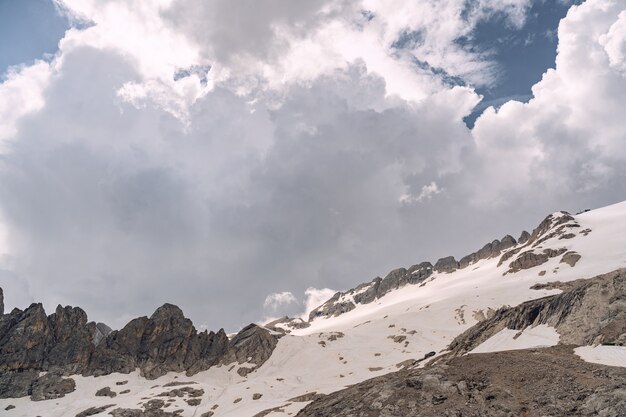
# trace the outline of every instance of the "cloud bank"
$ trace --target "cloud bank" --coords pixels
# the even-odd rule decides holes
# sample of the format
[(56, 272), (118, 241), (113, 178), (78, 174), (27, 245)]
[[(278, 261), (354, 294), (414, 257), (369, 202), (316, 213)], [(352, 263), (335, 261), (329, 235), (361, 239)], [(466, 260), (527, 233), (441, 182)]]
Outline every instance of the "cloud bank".
[(530, 1), (424, 1), (404, 3), (311, 1), (301, 6), (289, 1), (247, 2), (172, 0), (146, 2), (63, 0), (64, 10), (91, 26), (67, 31), (54, 60), (12, 70), (0, 87), (0, 216), (5, 234), (0, 270), (8, 306), (41, 299), (49, 309), (58, 303), (84, 306), (91, 318), (119, 327), (131, 317), (148, 314), (164, 301), (178, 303), (195, 322), (231, 330), (263, 316), (264, 307), (279, 310), (307, 290), (306, 309), (333, 294), (327, 288), (344, 289), (398, 267), (451, 254), (461, 256), (502, 235), (534, 226), (547, 212), (559, 209), (579, 210), (625, 199), (626, 1), (591, 0), (572, 8), (559, 26), (557, 62), (534, 87), (529, 103), (510, 101), (497, 108), (487, 108), (470, 131), (462, 121), (480, 101), (473, 87), (496, 82), (498, 67), (487, 50), (462, 45), (481, 21), (501, 15), (511, 27), (523, 27)]

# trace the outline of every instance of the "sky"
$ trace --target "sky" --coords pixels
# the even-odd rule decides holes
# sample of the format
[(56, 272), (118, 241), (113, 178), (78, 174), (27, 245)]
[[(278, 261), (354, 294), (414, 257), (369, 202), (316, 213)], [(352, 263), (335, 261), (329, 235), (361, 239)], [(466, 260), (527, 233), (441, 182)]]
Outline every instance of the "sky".
[(0, 282), (9, 308), (41, 301), (50, 312), (57, 304), (82, 306), (91, 318), (120, 329), (132, 317), (148, 315), (164, 302), (177, 303), (199, 328), (236, 330), (248, 323), (279, 316), (304, 314), (337, 290), (348, 289), (398, 267), (451, 255), (459, 258), (502, 236), (532, 229), (551, 211), (595, 208), (626, 200), (626, 0), (551, 1), (547, 0), (294, 1), (286, 0), (148, 0), (142, 2), (81, 0), (0, 0), (0, 265)]

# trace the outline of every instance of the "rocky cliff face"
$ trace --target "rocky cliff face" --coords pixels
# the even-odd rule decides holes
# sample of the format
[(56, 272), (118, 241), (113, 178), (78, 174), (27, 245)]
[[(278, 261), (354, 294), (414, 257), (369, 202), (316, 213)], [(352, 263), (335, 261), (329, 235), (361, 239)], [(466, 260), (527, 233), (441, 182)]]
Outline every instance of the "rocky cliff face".
[(607, 344), (614, 345), (626, 345), (626, 268), (593, 278), (565, 283), (556, 283), (540, 285), (535, 288), (557, 288), (565, 290), (560, 294), (526, 302), (514, 307), (501, 308), (490, 318), (480, 322), (456, 338), (449, 346), (453, 356), (463, 355), (476, 347), (486, 340), (505, 328), (521, 331), (529, 327), (545, 324), (554, 327), (560, 335), (560, 343), (570, 345)]
[[(47, 316), (41, 304), (33, 304), (24, 311), (17, 309), (0, 317), (0, 398), (28, 395), (45, 382), (49, 385), (55, 380), (39, 382), (39, 372), (45, 371), (53, 375), (103, 375), (115, 372), (128, 373), (139, 368), (142, 375), (149, 379), (154, 379), (170, 371), (185, 372), (190, 375), (205, 370), (218, 363), (249, 362), (259, 365), (269, 358), (277, 342), (277, 337), (267, 329), (254, 325), (247, 326), (230, 341), (224, 331), (198, 333), (192, 323), (176, 305), (166, 304), (158, 308), (150, 318), (142, 317), (132, 320), (120, 331), (112, 331), (102, 323), (88, 322), (86, 313), (78, 307), (58, 307), (54, 313)], [(58, 382), (66, 387), (70, 385), (59, 378)]]

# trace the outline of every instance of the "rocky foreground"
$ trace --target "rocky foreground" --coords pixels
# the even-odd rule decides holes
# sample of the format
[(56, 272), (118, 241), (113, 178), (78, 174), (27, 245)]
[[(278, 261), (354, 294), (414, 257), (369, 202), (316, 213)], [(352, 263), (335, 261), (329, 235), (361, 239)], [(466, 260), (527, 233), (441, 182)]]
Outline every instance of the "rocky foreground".
[(542, 416), (564, 417), (581, 416), (616, 417), (626, 415), (626, 368), (611, 367), (587, 363), (574, 354), (571, 346), (559, 346), (550, 348), (476, 354), (454, 358), (444, 364), (429, 366), (424, 369), (404, 370), (372, 379), (326, 396), (315, 401), (298, 413), (296, 417), (396, 417), (403, 416), (426, 417), (499, 417)]

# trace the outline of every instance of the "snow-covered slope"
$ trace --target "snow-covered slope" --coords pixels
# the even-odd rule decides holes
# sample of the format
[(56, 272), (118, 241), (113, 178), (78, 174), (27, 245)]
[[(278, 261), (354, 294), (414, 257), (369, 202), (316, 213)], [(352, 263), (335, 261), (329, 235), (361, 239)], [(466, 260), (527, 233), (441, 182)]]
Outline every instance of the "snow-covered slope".
[[(401, 286), (366, 304), (357, 303), (352, 310), (340, 314), (313, 318), (308, 327), (292, 329), (280, 339), (271, 357), (260, 368), (244, 377), (235, 372), (242, 366), (222, 365), (189, 377), (172, 373), (153, 381), (145, 380), (137, 374), (114, 374), (97, 378), (75, 376), (77, 390), (59, 399), (34, 402), (27, 397), (0, 400), (0, 411), (11, 404), (16, 408), (2, 412), (5, 416), (73, 416), (90, 407), (116, 404), (102, 413), (118, 408), (139, 408), (150, 399), (174, 400), (164, 411), (184, 410), (182, 416), (252, 416), (265, 410), (276, 409), (263, 415), (293, 415), (313, 399), (312, 395), (296, 398), (311, 393), (329, 393), (372, 377), (398, 370), (428, 356), (441, 354), (454, 338), (502, 306), (515, 306), (525, 301), (561, 292), (556, 289), (531, 289), (532, 285), (557, 281), (566, 282), (606, 273), (626, 266), (626, 202), (570, 217), (556, 212), (535, 231), (527, 242), (506, 249), (501, 255), (481, 260), (449, 273), (434, 272), (418, 284)], [(544, 326), (527, 330), (520, 336), (513, 332), (502, 331), (479, 347), (476, 352), (523, 348), (556, 344), (560, 337), (554, 328)], [(193, 380), (192, 388), (204, 390), (199, 405), (189, 405), (189, 397), (158, 397), (162, 393), (176, 388), (164, 388), (165, 383)], [(611, 364), (626, 366), (624, 348), (616, 347), (607, 353), (581, 348), (579, 355), (593, 361), (609, 355)], [(114, 398), (94, 396), (97, 390), (108, 386), (119, 394)], [(115, 383), (128, 380), (123, 386)]]

